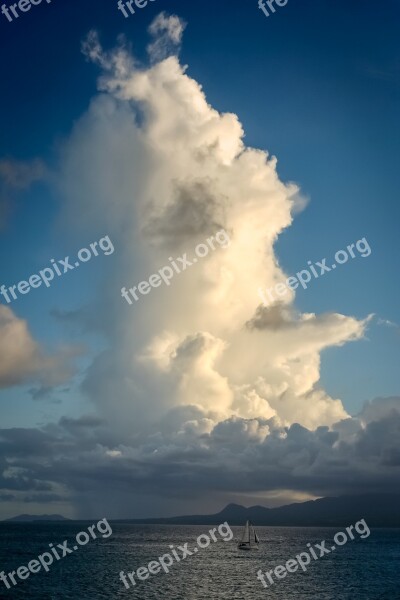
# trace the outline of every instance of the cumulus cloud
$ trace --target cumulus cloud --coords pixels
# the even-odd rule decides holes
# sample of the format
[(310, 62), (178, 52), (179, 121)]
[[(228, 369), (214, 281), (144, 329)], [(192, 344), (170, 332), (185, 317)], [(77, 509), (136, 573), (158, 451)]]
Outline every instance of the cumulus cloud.
[(40, 382), (47, 390), (51, 386), (57, 385), (70, 378), (73, 372), (69, 360), (78, 351), (71, 348), (62, 349), (51, 356), (45, 353), (38, 343), (32, 338), (26, 321), (17, 317), (9, 307), (0, 305), (0, 389), (23, 384), (29, 382)]
[[(208, 104), (201, 86), (189, 77), (176, 56), (170, 56), (147, 68), (140, 66), (122, 43), (114, 51), (104, 52), (96, 32), (91, 32), (83, 46), (86, 56), (101, 66), (100, 92), (76, 126), (64, 148), (59, 181), (69, 209), (68, 220), (78, 227), (107, 227), (119, 244), (119, 268), (108, 276), (108, 293), (98, 309), (110, 347), (90, 367), (83, 387), (101, 411), (121, 432), (127, 429), (126, 415), (131, 415), (136, 427), (150, 427), (155, 415), (177, 406), (194, 405), (219, 420), (233, 416), (251, 418), (275, 416), (284, 425), (296, 421), (307, 427), (331, 424), (347, 415), (339, 399), (332, 399), (318, 386), (321, 350), (361, 338), (368, 322), (341, 315), (297, 314), (293, 307), (294, 293), (278, 306), (267, 308), (260, 306), (256, 289), (262, 284), (271, 286), (285, 277), (273, 249), (278, 235), (291, 224), (301, 196), (297, 186), (279, 181), (275, 158), (262, 151), (244, 146), (243, 129), (236, 114), (221, 114)], [(223, 227), (232, 239), (228, 249), (216, 251), (174, 280), (173, 285), (160, 287), (131, 307), (124, 305), (118, 291), (149, 277), (172, 257), (188, 252)], [(184, 25), (162, 13), (151, 26), (151, 33), (162, 38), (164, 29), (172, 39), (179, 42)], [(122, 409), (115, 412), (108, 398), (116, 398)]]

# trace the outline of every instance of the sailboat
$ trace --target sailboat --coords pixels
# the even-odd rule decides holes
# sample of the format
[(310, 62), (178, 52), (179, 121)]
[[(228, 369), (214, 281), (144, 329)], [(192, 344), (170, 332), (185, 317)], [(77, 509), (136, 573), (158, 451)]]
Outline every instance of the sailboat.
[(260, 542), (257, 534), (254, 527), (251, 522), (247, 519), (245, 527), (241, 541), (238, 544), (238, 549), (245, 550), (249, 550), (258, 549), (259, 544)]

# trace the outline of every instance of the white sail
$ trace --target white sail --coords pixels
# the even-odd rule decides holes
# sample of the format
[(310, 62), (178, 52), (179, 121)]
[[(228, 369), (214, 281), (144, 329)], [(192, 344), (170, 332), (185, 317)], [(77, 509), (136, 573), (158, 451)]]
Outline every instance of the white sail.
[(242, 543), (250, 544), (250, 532), (249, 521), (246, 521), (246, 523), (241, 542)]
[(254, 528), (254, 538), (256, 544), (257, 542), (257, 545), (260, 541), (258, 536)]
[(256, 545), (257, 544), (259, 543), (259, 539), (255, 530), (254, 526), (250, 523), (250, 545), (253, 541)]

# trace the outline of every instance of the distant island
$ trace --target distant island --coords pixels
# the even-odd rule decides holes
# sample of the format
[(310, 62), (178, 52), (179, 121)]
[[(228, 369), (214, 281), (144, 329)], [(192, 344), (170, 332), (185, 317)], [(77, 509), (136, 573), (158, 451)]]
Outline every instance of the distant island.
[(66, 518), (61, 515), (56, 514), (48, 515), (38, 515), (22, 514), (5, 520), (2, 522), (19, 522), (23, 523), (32, 522), (38, 522), (36, 521), (44, 522), (49, 521), (54, 522), (61, 521), (63, 522), (71, 520)]

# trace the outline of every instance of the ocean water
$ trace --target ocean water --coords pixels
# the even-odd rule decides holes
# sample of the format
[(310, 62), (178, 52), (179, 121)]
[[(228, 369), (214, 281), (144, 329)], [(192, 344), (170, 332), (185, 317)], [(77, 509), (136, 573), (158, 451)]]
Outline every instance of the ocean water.
[[(261, 542), (259, 551), (246, 552), (237, 550), (236, 539), (240, 536), (241, 528), (233, 527), (234, 539), (225, 543), (216, 532), (218, 541), (171, 566), (170, 572), (153, 575), (128, 590), (119, 579), (119, 571), (134, 571), (170, 551), (169, 545), (181, 546), (188, 542), (188, 549), (194, 549), (199, 534), (208, 533), (210, 526), (164, 526), (112, 523), (113, 534), (105, 540), (101, 537), (51, 565), (48, 573), (42, 571), (29, 577), (10, 590), (0, 581), (0, 599), (59, 600), (91, 600), (133, 598), (141, 600), (259, 600), (267, 598), (289, 600), (400, 600), (400, 529), (372, 529), (369, 538), (350, 541), (324, 557), (312, 561), (305, 572), (298, 570), (265, 589), (256, 576), (258, 570), (268, 571), (307, 550), (307, 543), (315, 544), (326, 538), (330, 549), (336, 528), (257, 527)], [(58, 544), (67, 539), (72, 549), (76, 534), (93, 523), (74, 522), (66, 524), (0, 524), (0, 571), (14, 571), (48, 550), (48, 543)]]

